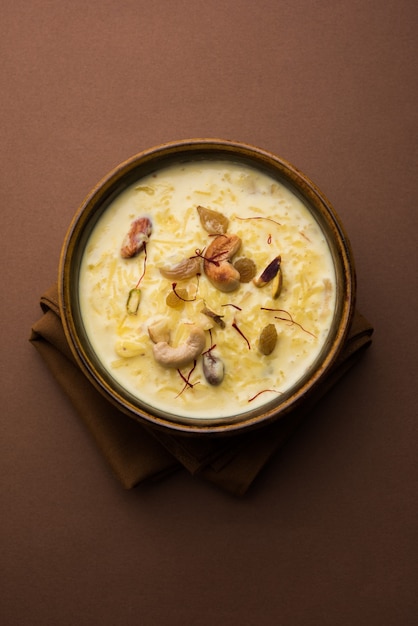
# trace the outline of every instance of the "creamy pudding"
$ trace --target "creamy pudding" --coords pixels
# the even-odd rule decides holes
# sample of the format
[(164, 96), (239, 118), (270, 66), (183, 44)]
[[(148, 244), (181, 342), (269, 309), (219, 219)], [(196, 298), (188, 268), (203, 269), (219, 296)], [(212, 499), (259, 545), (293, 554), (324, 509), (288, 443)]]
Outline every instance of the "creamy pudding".
[(336, 279), (331, 252), (324, 232), (305, 204), (283, 184), (261, 171), (241, 163), (205, 160), (167, 166), (137, 181), (113, 200), (95, 225), (84, 251), (80, 270), (79, 295), (82, 319), (90, 344), (110, 375), (134, 397), (163, 413), (181, 418), (219, 419), (243, 414), (282, 396), (298, 383), (317, 359), (328, 338), (334, 316), (336, 300)]

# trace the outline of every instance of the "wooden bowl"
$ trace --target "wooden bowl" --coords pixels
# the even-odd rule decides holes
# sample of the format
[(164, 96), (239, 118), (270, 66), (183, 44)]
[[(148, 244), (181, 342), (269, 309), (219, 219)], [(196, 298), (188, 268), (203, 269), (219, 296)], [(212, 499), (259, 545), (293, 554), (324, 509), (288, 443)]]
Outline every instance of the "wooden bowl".
[[(203, 435), (232, 434), (263, 426), (286, 415), (309, 398), (329, 374), (344, 344), (350, 325), (355, 306), (356, 279), (353, 259), (349, 242), (340, 221), (330, 203), (315, 185), (303, 174), (285, 160), (253, 146), (220, 139), (191, 139), (158, 146), (140, 153), (119, 165), (96, 186), (81, 205), (71, 223), (62, 248), (59, 271), (59, 290), (61, 315), (66, 337), (79, 367), (91, 382), (115, 407), (141, 423), (179, 434)], [(206, 400), (207, 412), (185, 414), (177, 408), (175, 393), (169, 409), (162, 408), (149, 397), (143, 398), (115, 377), (96, 350), (91, 330), (87, 331), (80, 292), (84, 258), (90, 237), (110, 206), (129, 188), (142, 180), (173, 168), (197, 163), (203, 167), (208, 164), (218, 163), (244, 170), (249, 168), (275, 181), (297, 199), (308, 211), (319, 230), (329, 250), (335, 275), (335, 300), (327, 333), (319, 352), (300, 377), (287, 388), (264, 394), (270, 387), (268, 379), (260, 381), (260, 393), (256, 404), (250, 396), (246, 405), (238, 410), (216, 411), (218, 387), (210, 389), (212, 399)], [(296, 330), (295, 319), (287, 312), (272, 317), (279, 321), (280, 333)], [(181, 397), (182, 406), (186, 406), (192, 390), (187, 387)], [(271, 215), (271, 222), (281, 219), (280, 208), (277, 204), (277, 215)], [(280, 298), (271, 308), (281, 311)], [(141, 315), (146, 317), (148, 311), (141, 309)], [(257, 228), (254, 221), (250, 228)], [(301, 286), (292, 285), (291, 290)], [(247, 348), (243, 344), (243, 355)], [(300, 233), (308, 241), (306, 234)], [(169, 205), (165, 210), (170, 213)]]

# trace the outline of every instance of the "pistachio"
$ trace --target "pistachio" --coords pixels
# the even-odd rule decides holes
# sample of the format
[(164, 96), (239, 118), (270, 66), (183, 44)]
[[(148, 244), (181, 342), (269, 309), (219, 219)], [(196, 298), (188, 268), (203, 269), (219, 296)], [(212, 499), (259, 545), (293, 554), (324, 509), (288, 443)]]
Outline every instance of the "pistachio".
[(277, 299), (281, 293), (283, 281), (283, 277), (281, 268), (279, 266), (279, 269), (276, 275), (273, 279), (272, 284), (272, 295), (273, 299)]
[(271, 261), (258, 278), (253, 280), (254, 284), (258, 287), (262, 287), (269, 283), (277, 274), (280, 268), (281, 261), (281, 257), (282, 256), (278, 255)]
[(130, 290), (128, 296), (126, 304), (126, 310), (129, 315), (136, 315), (138, 311), (141, 298), (141, 291), (138, 287)]
[(222, 329), (225, 328), (225, 323), (222, 318), (223, 316), (217, 314), (211, 310), (206, 306), (204, 306), (203, 310), (202, 308), (202, 313), (208, 317), (214, 320), (215, 323), (219, 325)]

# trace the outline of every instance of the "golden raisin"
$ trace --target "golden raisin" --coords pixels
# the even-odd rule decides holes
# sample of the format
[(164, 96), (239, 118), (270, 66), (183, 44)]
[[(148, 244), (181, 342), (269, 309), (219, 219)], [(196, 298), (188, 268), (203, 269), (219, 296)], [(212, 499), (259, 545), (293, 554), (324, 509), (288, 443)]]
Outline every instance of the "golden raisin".
[(228, 218), (224, 215), (216, 211), (202, 206), (198, 206), (197, 208), (202, 226), (209, 234), (225, 234), (228, 228), (229, 222)]
[(276, 328), (274, 324), (269, 324), (265, 326), (261, 332), (259, 340), (259, 347), (261, 354), (268, 355), (272, 353), (276, 345), (277, 341), (277, 333)]
[(253, 260), (246, 257), (243, 257), (236, 260), (233, 265), (235, 269), (239, 272), (240, 276), (240, 282), (245, 283), (249, 282), (256, 274), (256, 266)]
[(166, 298), (166, 303), (168, 307), (175, 308), (180, 308), (184, 306), (184, 302), (188, 299), (188, 293), (186, 289), (182, 288), (178, 288), (178, 289), (170, 291)]

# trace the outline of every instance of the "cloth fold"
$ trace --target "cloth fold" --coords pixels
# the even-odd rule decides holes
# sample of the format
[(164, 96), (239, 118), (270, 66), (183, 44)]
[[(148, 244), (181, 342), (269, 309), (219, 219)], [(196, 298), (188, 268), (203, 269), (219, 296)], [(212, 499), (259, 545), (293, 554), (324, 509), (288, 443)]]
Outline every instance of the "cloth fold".
[(67, 342), (60, 317), (56, 283), (42, 295), (40, 302), (43, 315), (32, 327), (30, 340), (90, 431), (98, 447), (122, 485), (128, 489), (145, 482), (159, 479), (182, 467), (190, 472), (236, 495), (243, 495), (274, 454), (279, 449), (322, 396), (356, 363), (370, 343), (373, 331), (371, 324), (359, 313), (355, 313), (347, 341), (331, 373), (310, 399), (283, 418), (271, 424), (244, 434), (213, 438), (172, 435), (139, 423), (120, 411), (103, 397), (93, 386), (78, 367)]

